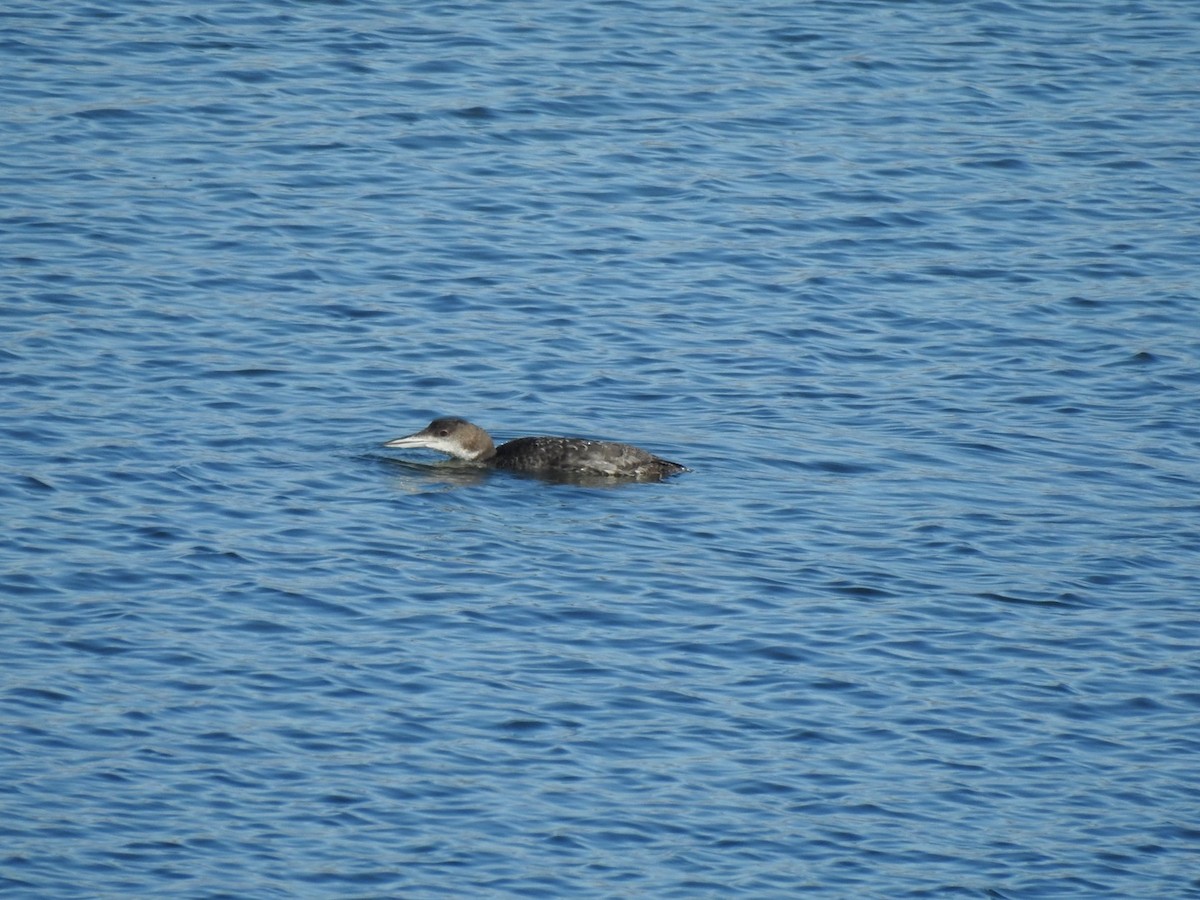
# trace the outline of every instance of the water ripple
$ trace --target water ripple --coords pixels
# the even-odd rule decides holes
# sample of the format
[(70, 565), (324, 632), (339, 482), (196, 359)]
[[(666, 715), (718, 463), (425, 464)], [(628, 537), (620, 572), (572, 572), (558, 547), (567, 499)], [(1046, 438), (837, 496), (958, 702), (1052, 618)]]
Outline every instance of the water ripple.
[[(1187, 896), (1194, 893), (1197, 617), (1197, 359), (1194, 14), (1162, 5), (832, 3), (726, 11), (712, 5), (506, 6), (216, 5), (175, 0), (149, 8), (67, 5), (0, 16), (5, 57), (0, 445), (7, 528), (0, 549), (2, 888), (15, 896), (749, 896)], [(391, 457), (378, 444), (439, 414), (469, 415), (502, 437), (571, 432), (640, 443), (695, 470), (672, 483), (592, 490)]]

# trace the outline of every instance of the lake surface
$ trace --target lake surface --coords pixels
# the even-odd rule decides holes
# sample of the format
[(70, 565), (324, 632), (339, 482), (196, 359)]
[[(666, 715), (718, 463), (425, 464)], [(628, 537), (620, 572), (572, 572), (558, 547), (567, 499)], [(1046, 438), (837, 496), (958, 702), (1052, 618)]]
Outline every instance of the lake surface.
[[(0, 11), (0, 425), (0, 891), (11, 897), (1006, 897), (1200, 897), (1200, 6), (1173, 2), (554, 3), (178, 2), (66, 3)], [(628, 440), (692, 468), (666, 483), (585, 487), (443, 466), (436, 454), (379, 448), (444, 413), (469, 417), (502, 438), (553, 433)]]

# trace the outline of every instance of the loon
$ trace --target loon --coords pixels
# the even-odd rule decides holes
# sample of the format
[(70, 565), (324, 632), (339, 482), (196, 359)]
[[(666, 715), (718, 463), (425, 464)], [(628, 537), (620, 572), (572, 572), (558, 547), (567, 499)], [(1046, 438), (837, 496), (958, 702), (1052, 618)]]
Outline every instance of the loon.
[(595, 478), (619, 478), (642, 481), (657, 481), (689, 470), (682, 465), (659, 458), (644, 450), (628, 444), (564, 437), (522, 437), (504, 443), (497, 448), (489, 434), (478, 426), (458, 417), (435, 418), (424, 430), (383, 443), (386, 448), (426, 448), (445, 453), (456, 459), (521, 473), (564, 479)]

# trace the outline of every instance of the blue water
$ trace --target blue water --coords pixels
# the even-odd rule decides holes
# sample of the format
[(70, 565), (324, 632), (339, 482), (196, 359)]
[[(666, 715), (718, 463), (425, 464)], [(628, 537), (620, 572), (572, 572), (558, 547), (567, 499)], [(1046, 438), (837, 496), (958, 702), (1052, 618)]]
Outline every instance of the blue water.
[[(1200, 897), (1200, 79), (1200, 6), (1175, 2), (966, 2), (658, 3), (67, 2), (0, 11), (0, 498), (0, 891), (11, 897)], [(695, 470), (666, 483), (590, 488), (447, 470), (432, 455), (379, 449), (440, 413), (467, 416), (504, 438), (538, 432), (630, 440)]]

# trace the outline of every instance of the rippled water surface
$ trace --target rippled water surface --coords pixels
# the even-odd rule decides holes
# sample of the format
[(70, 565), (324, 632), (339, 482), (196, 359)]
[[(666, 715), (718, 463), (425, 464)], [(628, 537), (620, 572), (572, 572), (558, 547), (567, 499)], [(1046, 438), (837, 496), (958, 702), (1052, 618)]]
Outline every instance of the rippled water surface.
[[(0, 888), (13, 897), (1200, 897), (1200, 103), (1198, 7), (1169, 2), (464, 3), (67, 3), (0, 11), (0, 357), (4, 525), (0, 562)], [(567, 434), (630, 440), (694, 470), (666, 483), (581, 487), (437, 466), (434, 454), (380, 449), (438, 414), (466, 415), (500, 436)]]

